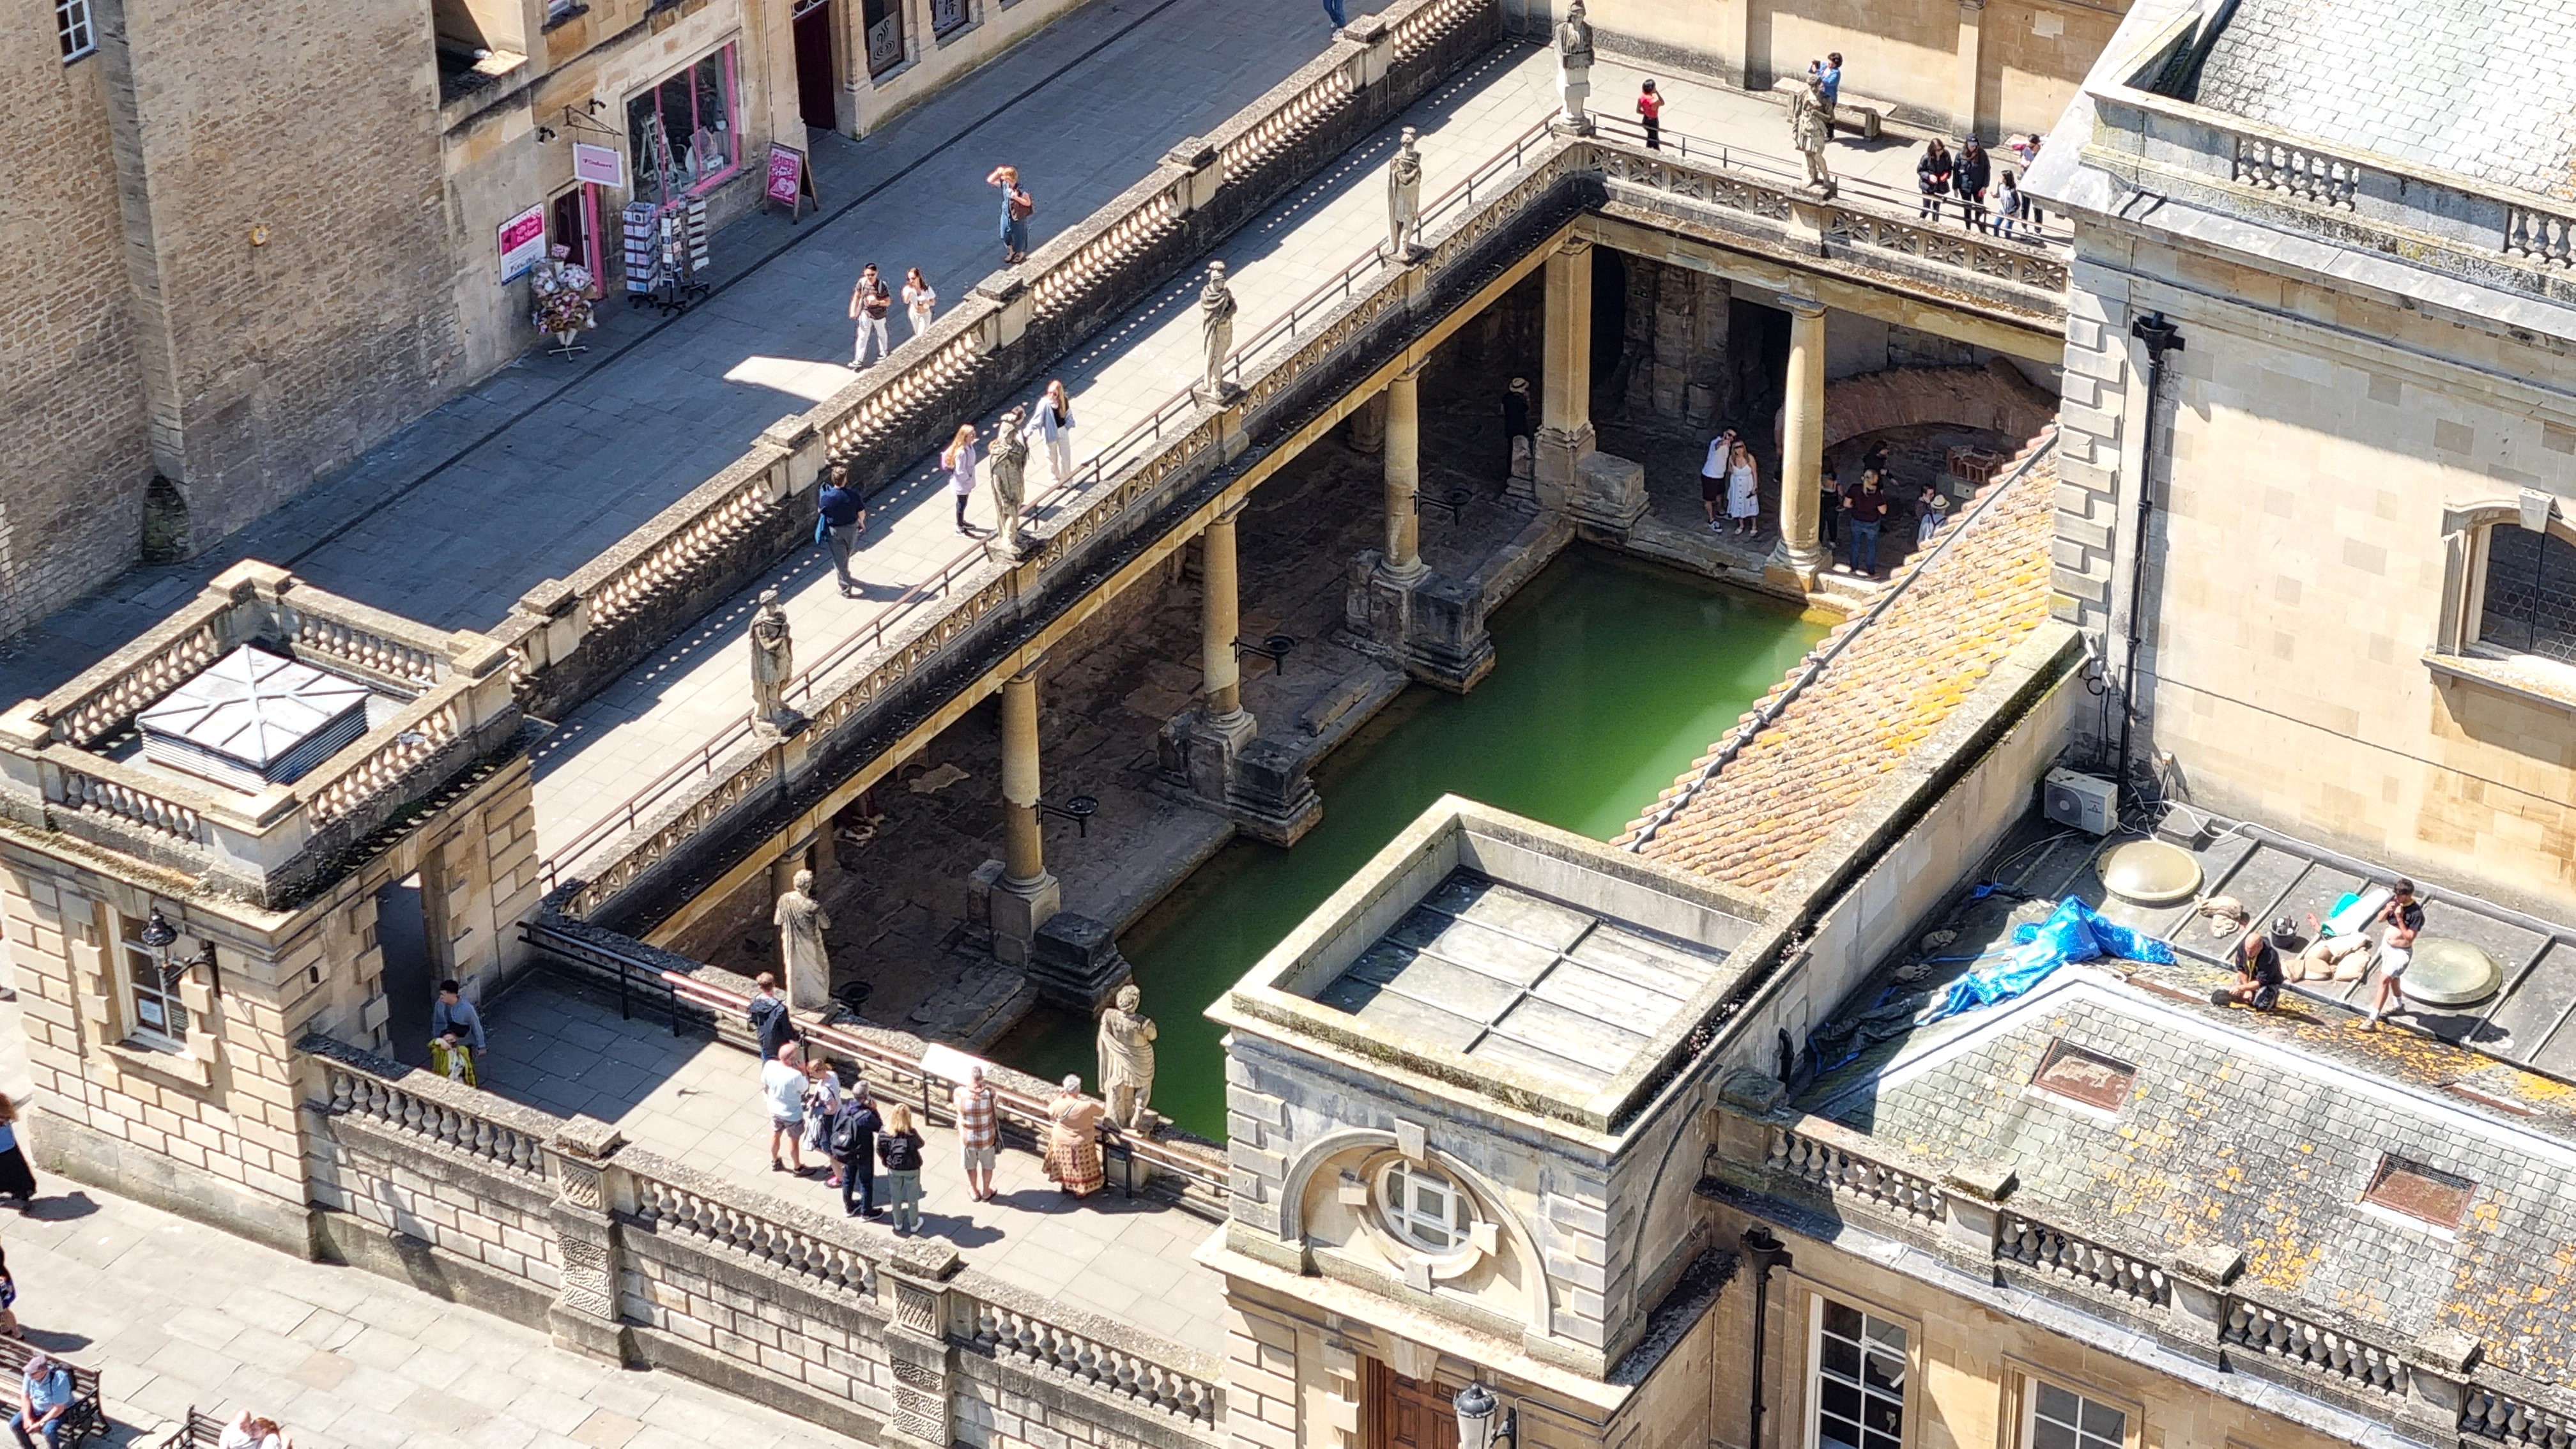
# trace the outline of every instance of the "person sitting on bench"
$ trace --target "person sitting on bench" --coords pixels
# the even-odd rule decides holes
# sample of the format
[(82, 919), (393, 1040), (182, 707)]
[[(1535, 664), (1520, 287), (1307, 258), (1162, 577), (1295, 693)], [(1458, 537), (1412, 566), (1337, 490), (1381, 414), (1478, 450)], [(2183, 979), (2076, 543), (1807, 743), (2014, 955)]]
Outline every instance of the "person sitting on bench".
[(22, 1382), (20, 1409), (12, 1421), (12, 1430), (21, 1449), (35, 1449), (34, 1435), (41, 1435), (48, 1449), (56, 1449), (64, 1418), (76, 1397), (70, 1372), (41, 1351), (28, 1358)]

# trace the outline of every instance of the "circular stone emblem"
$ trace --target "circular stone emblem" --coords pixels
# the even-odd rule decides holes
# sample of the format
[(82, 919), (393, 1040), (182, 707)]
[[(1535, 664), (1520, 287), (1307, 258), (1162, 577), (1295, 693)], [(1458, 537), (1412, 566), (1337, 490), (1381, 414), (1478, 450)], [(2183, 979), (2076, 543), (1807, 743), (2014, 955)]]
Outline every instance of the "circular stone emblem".
[(2407, 999), (2427, 1006), (2446, 1007), (2466, 1006), (2486, 999), (2498, 989), (2503, 975), (2500, 963), (2484, 949), (2455, 939), (2424, 936), (2415, 941), (2411, 961), (2399, 983)]
[(2149, 906), (2173, 904), (2191, 898), (2202, 881), (2202, 870), (2189, 853), (2167, 842), (2141, 838), (2115, 845), (2098, 856), (2095, 870), (2108, 891), (2125, 900)]

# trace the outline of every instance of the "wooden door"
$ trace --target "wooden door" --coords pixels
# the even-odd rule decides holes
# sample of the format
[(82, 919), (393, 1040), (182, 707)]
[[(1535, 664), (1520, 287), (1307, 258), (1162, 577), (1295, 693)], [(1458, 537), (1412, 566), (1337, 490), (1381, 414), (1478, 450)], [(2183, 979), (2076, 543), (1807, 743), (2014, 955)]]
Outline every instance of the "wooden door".
[(800, 118), (809, 129), (837, 130), (836, 103), (838, 80), (833, 54), (832, 0), (810, 0), (800, 5), (793, 16), (792, 29)]
[(1367, 1449), (1458, 1449), (1458, 1437), (1450, 1387), (1409, 1378), (1372, 1359), (1373, 1380), (1368, 1431), (1365, 1437)]

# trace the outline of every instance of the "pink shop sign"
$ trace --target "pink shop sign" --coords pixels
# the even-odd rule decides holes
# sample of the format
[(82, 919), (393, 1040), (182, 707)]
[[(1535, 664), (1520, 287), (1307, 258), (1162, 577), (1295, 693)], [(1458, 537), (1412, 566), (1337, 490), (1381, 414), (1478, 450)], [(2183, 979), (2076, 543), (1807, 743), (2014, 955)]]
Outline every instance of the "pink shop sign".
[(497, 239), (501, 282), (507, 284), (527, 274), (546, 253), (546, 226), (543, 205), (530, 207), (499, 226)]

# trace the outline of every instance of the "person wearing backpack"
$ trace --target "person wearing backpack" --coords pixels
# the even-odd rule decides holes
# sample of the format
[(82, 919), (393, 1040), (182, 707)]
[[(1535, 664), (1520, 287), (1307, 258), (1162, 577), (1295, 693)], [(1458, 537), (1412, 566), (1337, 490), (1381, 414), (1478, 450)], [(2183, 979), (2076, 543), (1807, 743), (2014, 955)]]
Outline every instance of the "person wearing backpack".
[(869, 1085), (863, 1080), (853, 1085), (831, 1122), (828, 1150), (838, 1166), (846, 1216), (873, 1216), (876, 1212), (874, 1170), (875, 1143), (883, 1124), (873, 1102)]
[(779, 995), (775, 975), (763, 971), (755, 979), (756, 991), (745, 1007), (747, 1020), (757, 1038), (763, 1064), (776, 1060), (779, 1047), (800, 1039), (789, 1012), (788, 1003)]
[(1005, 265), (1016, 265), (1026, 260), (1028, 245), (1028, 222), (1034, 213), (1034, 199), (1021, 185), (1017, 167), (1005, 165), (997, 167), (988, 175), (987, 183), (1002, 188), (1003, 200), (1000, 228), (1001, 239), (1006, 249)]
[(892, 1227), (898, 1236), (920, 1230), (922, 1138), (915, 1128), (911, 1108), (898, 1102), (889, 1106), (875, 1144), (880, 1162), (887, 1170), (889, 1202), (893, 1213)]

